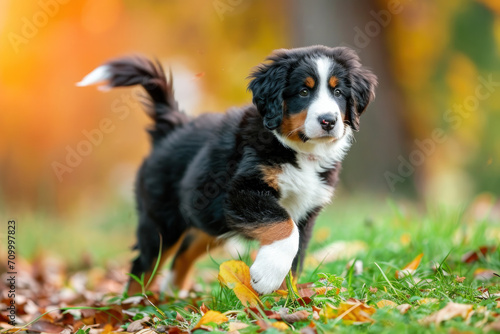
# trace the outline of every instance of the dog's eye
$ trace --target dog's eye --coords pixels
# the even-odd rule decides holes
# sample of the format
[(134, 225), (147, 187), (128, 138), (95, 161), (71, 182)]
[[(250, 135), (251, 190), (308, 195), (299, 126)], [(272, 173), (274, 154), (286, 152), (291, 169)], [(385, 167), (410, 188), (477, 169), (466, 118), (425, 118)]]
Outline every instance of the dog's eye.
[(300, 96), (305, 97), (309, 95), (309, 91), (306, 89), (302, 89), (299, 93)]
[(336, 97), (340, 97), (342, 94), (340, 90), (341, 89), (336, 89), (334, 90), (334, 94)]

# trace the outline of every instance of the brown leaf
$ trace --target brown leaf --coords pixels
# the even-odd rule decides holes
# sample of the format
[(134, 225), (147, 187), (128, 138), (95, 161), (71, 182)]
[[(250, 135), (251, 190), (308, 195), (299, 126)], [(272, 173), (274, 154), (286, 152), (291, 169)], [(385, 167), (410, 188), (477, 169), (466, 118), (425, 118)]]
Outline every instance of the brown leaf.
[(64, 330), (64, 327), (60, 326), (57, 325), (44, 320), (40, 320), (33, 324), (29, 327), (29, 331), (38, 332), (53, 333), (51, 334), (60, 333)]
[(310, 314), (308, 311), (304, 310), (300, 310), (290, 314), (284, 313), (286, 314), (282, 314), (280, 311), (281, 319), (284, 321), (288, 323), (293, 323), (295, 322), (307, 320)]
[(231, 260), (225, 262), (220, 265), (218, 278), (221, 284), (222, 284), (233, 290), (237, 297), (242, 303), (245, 306), (249, 306), (254, 307), (258, 305), (262, 305), (257, 293), (252, 287), (250, 283), (250, 271), (248, 267), (243, 261)]
[(262, 318), (263, 317), (262, 312), (266, 317), (270, 317), (276, 314), (277, 314), (277, 312), (269, 310), (262, 310), (256, 307), (248, 307), (243, 310), (247, 313), (247, 315), (253, 318), (255, 318), (256, 315), (258, 318)]
[(202, 305), (200, 307), (200, 311), (202, 315), (208, 312), (209, 310), (209, 309), (203, 302)]
[(379, 288), (374, 287), (370, 287), (369, 290), (369, 292), (373, 294), (377, 293), (378, 289)]
[(454, 302), (449, 302), (444, 308), (434, 313), (427, 317), (422, 320), (424, 324), (434, 323), (437, 325), (444, 321), (449, 320), (455, 317), (460, 317), (466, 320), (473, 308), (473, 305), (453, 303)]
[(199, 328), (203, 325), (205, 325), (209, 323), (215, 323), (219, 325), (229, 320), (226, 316), (219, 312), (218, 311), (208, 310), (200, 319), (196, 325), (193, 329)]
[(424, 254), (422, 253), (417, 256), (400, 271), (396, 271), (395, 277), (399, 279), (400, 279), (410, 274), (413, 274), (418, 267)]
[(466, 278), (464, 277), (460, 277), (457, 275), (455, 279), (456, 282), (459, 283), (463, 283)]
[(144, 317), (144, 318), (136, 320), (130, 323), (126, 330), (129, 332), (135, 332), (140, 330), (144, 328), (143, 324), (149, 321), (151, 319), (148, 317)]
[(461, 260), (465, 263), (473, 263), (479, 260), (480, 257), (484, 257), (488, 253), (494, 252), (497, 248), (494, 246), (481, 246), (476, 250), (470, 251), (463, 255)]
[(310, 314), (311, 313), (305, 310), (301, 310), (290, 314), (288, 314), (288, 310), (287, 308), (283, 308), (278, 312), (276, 312), (268, 316), (269, 320), (270, 319), (282, 320), (288, 323), (294, 323), (294, 322), (307, 320), (307, 319)]

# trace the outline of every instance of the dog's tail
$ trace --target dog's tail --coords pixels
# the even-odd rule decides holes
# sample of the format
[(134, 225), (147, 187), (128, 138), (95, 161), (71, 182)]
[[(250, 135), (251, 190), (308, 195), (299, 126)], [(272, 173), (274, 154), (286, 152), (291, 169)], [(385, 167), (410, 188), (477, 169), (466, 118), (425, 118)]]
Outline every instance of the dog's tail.
[(172, 72), (169, 72), (169, 79), (167, 80), (163, 69), (161, 65), (158, 61), (153, 62), (145, 57), (141, 56), (121, 58), (107, 62), (94, 70), (77, 83), (77, 86), (86, 86), (107, 80), (107, 85), (98, 87), (103, 90), (107, 90), (116, 87), (140, 85), (145, 89), (149, 96), (142, 99), (146, 108), (146, 112), (155, 123), (153, 127), (147, 131), (152, 135), (153, 145), (157, 143), (174, 129), (189, 121), (187, 115), (180, 111), (174, 96)]

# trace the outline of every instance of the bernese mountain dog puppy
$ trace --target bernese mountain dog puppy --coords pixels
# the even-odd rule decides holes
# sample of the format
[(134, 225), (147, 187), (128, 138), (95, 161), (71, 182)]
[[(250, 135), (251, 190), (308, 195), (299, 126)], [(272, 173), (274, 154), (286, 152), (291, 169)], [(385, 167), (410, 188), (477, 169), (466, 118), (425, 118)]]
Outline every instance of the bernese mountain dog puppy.
[[(299, 274), (316, 217), (332, 197), (343, 159), (353, 140), (353, 131), (358, 131), (360, 116), (375, 96), (376, 76), (362, 66), (356, 52), (346, 47), (313, 46), (304, 48), (276, 50), (250, 74), (249, 90), (253, 93), (253, 104), (242, 108), (234, 108), (223, 114), (205, 114), (193, 119), (180, 110), (174, 96), (171, 72), (168, 81), (160, 64), (141, 57), (124, 58), (108, 62), (87, 75), (78, 85), (83, 86), (107, 80), (107, 87), (141, 85), (149, 95), (148, 114), (154, 122), (149, 132), (152, 138), (152, 151), (140, 168), (136, 182), (136, 197), (139, 220), (136, 248), (141, 252), (133, 262), (131, 272), (135, 275), (149, 277), (162, 245), (161, 262), (173, 255), (170, 283), (185, 294), (191, 286), (190, 273), (195, 259), (206, 252), (207, 248), (219, 246), (230, 236), (238, 235), (260, 242), (260, 247), (250, 271), (252, 287), (260, 294), (270, 293), (281, 287), (288, 272)], [(135, 281), (130, 281), (129, 294), (141, 289)]]

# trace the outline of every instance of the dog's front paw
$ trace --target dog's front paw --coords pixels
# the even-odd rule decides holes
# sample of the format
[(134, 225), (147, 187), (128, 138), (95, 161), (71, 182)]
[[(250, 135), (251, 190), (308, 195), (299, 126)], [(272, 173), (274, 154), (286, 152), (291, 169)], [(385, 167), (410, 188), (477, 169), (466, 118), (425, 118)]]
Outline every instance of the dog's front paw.
[(250, 269), (251, 283), (253, 288), (260, 294), (267, 294), (276, 290), (280, 287), (291, 267), (294, 258), (298, 250), (299, 244), (299, 235), (298, 230), (294, 224), (294, 228), (290, 236), (284, 239), (275, 241), (271, 244), (262, 246), (258, 253), (255, 261)]

